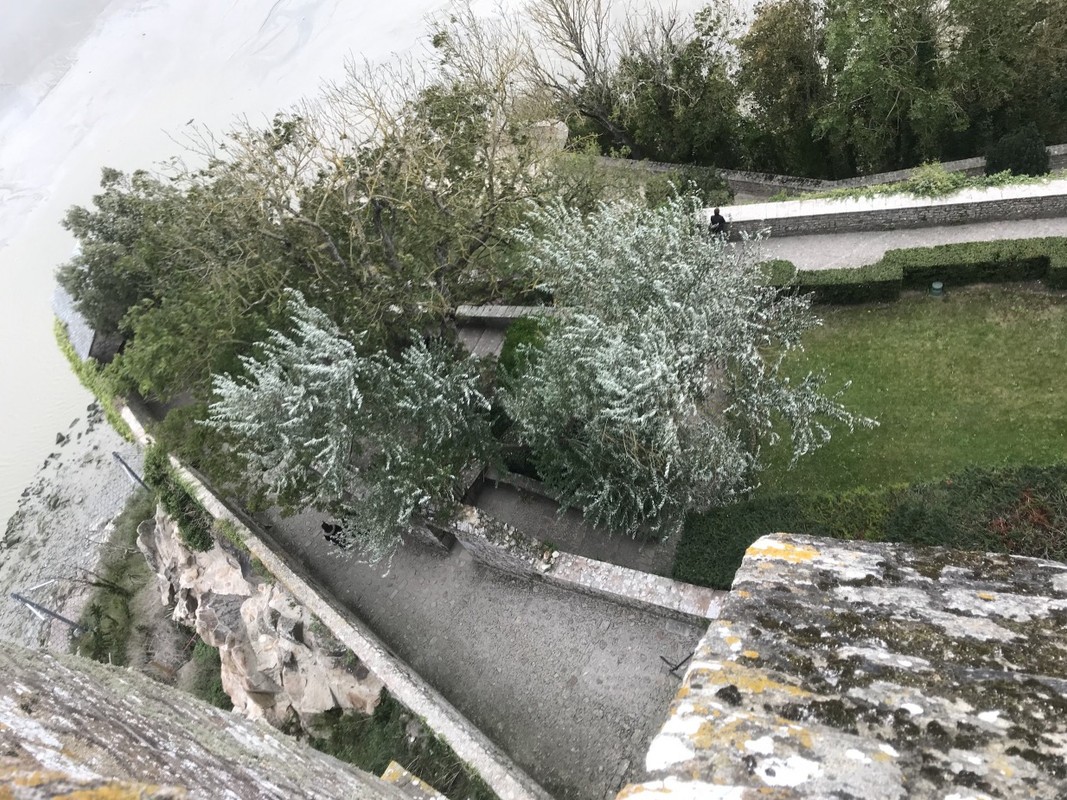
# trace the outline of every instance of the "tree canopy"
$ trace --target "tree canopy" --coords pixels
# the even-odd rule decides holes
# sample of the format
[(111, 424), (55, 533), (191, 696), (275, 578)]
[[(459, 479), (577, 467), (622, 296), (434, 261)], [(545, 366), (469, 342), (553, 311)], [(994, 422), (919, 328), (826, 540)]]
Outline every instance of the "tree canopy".
[(1047, 142), (1067, 139), (1067, 13), (1063, 4), (1049, 0), (824, 0), (767, 0), (757, 5), (751, 20), (739, 21), (729, 5), (710, 4), (687, 19), (671, 12), (625, 17), (607, 0), (554, 0), (533, 5), (530, 16), (541, 51), (552, 55), (538, 59), (540, 80), (570, 117), (574, 134), (595, 133), (604, 152), (621, 152), (639, 158), (835, 178), (915, 166), (924, 160), (959, 158), (980, 154), (1002, 137), (1033, 122)]
[(756, 243), (729, 244), (708, 237), (698, 221), (698, 208), (687, 198), (676, 198), (653, 210), (626, 203), (607, 205), (586, 217), (556, 202), (533, 213), (519, 236), (531, 268), (555, 295), (557, 316), (545, 326), (543, 344), (525, 349), (521, 377), (510, 380), (502, 402), (518, 426), (520, 439), (531, 446), (540, 474), (565, 504), (581, 507), (589, 519), (619, 533), (668, 535), (680, 526), (684, 512), (724, 502), (752, 485), (763, 447), (786, 435), (796, 459), (828, 441), (832, 421), (851, 427), (872, 424), (821, 392), (824, 376), (811, 374), (794, 381), (782, 373), (783, 358), (800, 344), (802, 333), (816, 323), (808, 296), (784, 295), (762, 284)]

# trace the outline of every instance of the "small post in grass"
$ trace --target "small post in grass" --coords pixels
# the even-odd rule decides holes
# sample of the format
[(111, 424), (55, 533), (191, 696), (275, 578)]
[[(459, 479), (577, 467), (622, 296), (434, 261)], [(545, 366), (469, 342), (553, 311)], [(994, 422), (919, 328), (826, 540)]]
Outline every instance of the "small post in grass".
[(943, 297), (944, 293), (943, 288), (943, 282), (939, 281), (934, 281), (931, 285), (930, 292), (930, 296), (937, 298)]

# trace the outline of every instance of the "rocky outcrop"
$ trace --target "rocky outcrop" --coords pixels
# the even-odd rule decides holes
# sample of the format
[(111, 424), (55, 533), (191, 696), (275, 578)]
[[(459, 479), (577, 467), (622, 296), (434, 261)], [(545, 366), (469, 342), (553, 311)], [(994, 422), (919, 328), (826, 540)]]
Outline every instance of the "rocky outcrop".
[(286, 589), (252, 573), (247, 555), (229, 546), (217, 545), (209, 552), (194, 552), (183, 545), (173, 522), (160, 508), (155, 519), (139, 527), (138, 545), (157, 576), (164, 606), (173, 609), (173, 619), (194, 629), (207, 643), (219, 649), (222, 665), (222, 684), (238, 712), (279, 726), (295, 718), (306, 726), (316, 714), (335, 709), (372, 713), (382, 690), (382, 682), (328, 632)]
[(1064, 798), (1067, 791), (1067, 565), (1036, 559), (778, 534), (762, 538), (750, 547), (720, 616), (700, 642), (662, 730), (652, 743), (645, 763), (652, 779), (624, 790), (620, 797), (903, 798)]
[(31, 651), (0, 641), (0, 797), (16, 800), (44, 800), (48, 798), (158, 798), (271, 800), (352, 798), (356, 800), (406, 800), (402, 790), (317, 751), (273, 729), (207, 705), (185, 693), (130, 670), (114, 668), (80, 658)]

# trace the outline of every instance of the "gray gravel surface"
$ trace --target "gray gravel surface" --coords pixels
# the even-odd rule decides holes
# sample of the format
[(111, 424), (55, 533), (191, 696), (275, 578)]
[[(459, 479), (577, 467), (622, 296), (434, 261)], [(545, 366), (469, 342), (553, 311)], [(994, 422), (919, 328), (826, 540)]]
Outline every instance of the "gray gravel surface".
[(626, 781), (640, 777), (648, 744), (666, 718), (667, 709), (679, 685), (660, 662), (660, 655), (679, 661), (693, 650), (704, 629), (491, 570), (477, 563), (457, 544), (449, 554), (416, 544), (405, 545), (388, 564), (366, 565), (326, 544), (319, 527), (323, 517), (309, 513), (283, 519), (270, 517), (270, 534), (374, 630), (376, 634), (557, 798), (591, 800), (613, 797)]

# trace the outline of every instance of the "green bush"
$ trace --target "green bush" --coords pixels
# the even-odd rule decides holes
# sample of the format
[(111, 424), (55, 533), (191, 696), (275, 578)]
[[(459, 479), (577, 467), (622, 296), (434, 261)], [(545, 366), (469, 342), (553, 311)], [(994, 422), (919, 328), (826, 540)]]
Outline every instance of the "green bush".
[(892, 250), (886, 253), (881, 262), (900, 269), (904, 287), (911, 289), (927, 289), (932, 281), (941, 281), (947, 286), (958, 286), (970, 284), (1038, 280), (1046, 277), (1049, 261), (1049, 239), (1013, 240), (949, 244), (930, 247)]
[(944, 546), (961, 550), (996, 552), (1064, 561), (1067, 557), (1067, 464), (1047, 467), (1030, 466), (963, 470), (941, 481), (873, 490), (863, 489), (842, 493), (785, 493), (765, 496), (688, 517), (677, 551), (672, 575), (678, 580), (728, 590), (746, 550), (759, 536), (779, 532), (854, 540), (865, 540)]
[[(447, 797), (469, 800), (497, 800), (496, 795), (473, 770), (466, 765), (445, 742), (432, 734), (402, 705), (384, 691), (372, 716), (348, 713), (327, 712), (320, 722), (329, 726), (328, 736), (309, 740), (314, 747), (373, 774), (381, 775), (393, 760)], [(412, 727), (419, 729), (419, 734), (413, 737), (410, 732)]]
[(987, 154), (985, 170), (988, 176), (1004, 171), (1009, 171), (1014, 175), (1028, 175), (1035, 176), (1047, 174), (1049, 170), (1049, 158), (1043, 138), (1035, 124), (1031, 122), (1026, 126), (1004, 136), (993, 145)]
[(215, 543), (212, 535), (213, 519), (185, 487), (171, 468), (166, 451), (156, 443), (146, 450), (144, 464), (145, 482), (157, 492), (160, 503), (171, 517), (176, 521), (182, 541), (191, 549), (198, 552), (205, 552), (212, 549)]
[(709, 207), (728, 205), (732, 200), (732, 194), (728, 184), (714, 168), (695, 166), (679, 166), (669, 172), (651, 174), (645, 183), (644, 190), (645, 200), (649, 208), (657, 207), (678, 194), (692, 194), (700, 198), (702, 205)]
[(958, 191), (967, 184), (968, 178), (964, 172), (947, 172), (939, 162), (927, 162), (916, 168), (909, 179), (904, 182), (903, 186), (904, 190), (916, 197), (930, 198), (946, 196)]
[(900, 268), (883, 260), (874, 264), (853, 268), (806, 271), (800, 271), (793, 282), (803, 292), (814, 292), (814, 302), (825, 304), (848, 304), (894, 300), (898, 298), (901, 284)]
[(823, 270), (798, 271), (791, 261), (779, 259), (763, 262), (760, 266), (764, 273), (767, 285), (785, 288), (797, 288), (801, 293), (814, 293), (814, 302), (825, 304), (848, 304), (894, 300), (900, 295), (901, 279), (899, 267), (881, 262), (863, 267)]
[(121, 394), (117, 382), (110, 371), (95, 359), (90, 358), (83, 361), (74, 350), (69, 338), (65, 324), (56, 317), (54, 324), (54, 333), (58, 346), (81, 383), (98, 400), (111, 427), (128, 441), (133, 441), (132, 433), (119, 412), (115, 401)]
[(527, 347), (539, 348), (544, 340), (546, 327), (550, 324), (549, 318), (541, 316), (519, 318), (511, 323), (506, 330), (498, 362), (498, 379), (505, 382), (523, 373), (529, 356), (522, 350)]
[(140, 523), (154, 516), (156, 504), (152, 492), (136, 489), (127, 501), (123, 511), (114, 519), (114, 529), (108, 542), (101, 565), (91, 574), (90, 583), (92, 591), (79, 621), (87, 630), (75, 636), (72, 643), (72, 652), (98, 661), (122, 666), (127, 663), (130, 636), (137, 622), (130, 604), (134, 595), (156, 577), (136, 546), (137, 528)]
[(222, 686), (221, 675), (221, 661), (218, 649), (210, 645), (198, 636), (194, 644), (192, 660), (195, 664), (195, 676), (190, 690), (192, 694), (212, 705), (225, 710), (232, 710), (233, 706), (231, 699)]

